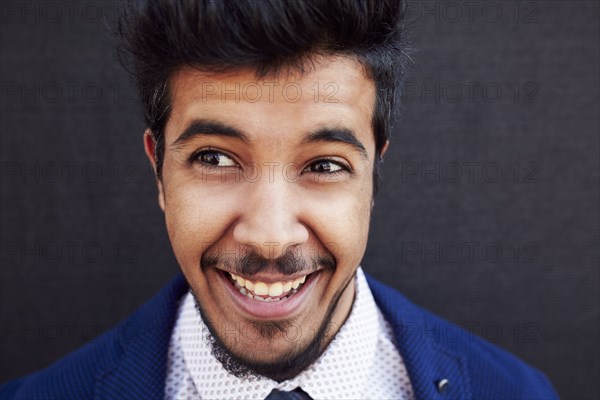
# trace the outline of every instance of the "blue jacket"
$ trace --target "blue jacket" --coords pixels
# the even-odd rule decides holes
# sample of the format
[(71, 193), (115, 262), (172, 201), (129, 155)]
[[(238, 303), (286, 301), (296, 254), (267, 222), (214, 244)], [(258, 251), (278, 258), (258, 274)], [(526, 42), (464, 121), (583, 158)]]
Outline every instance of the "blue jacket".
[[(398, 348), (407, 368), (416, 398), (429, 400), (438, 399), (558, 399), (557, 395), (544, 375), (508, 353), (414, 305), (396, 291), (367, 276), (368, 282), (378, 306), (394, 329)], [(168, 347), (177, 312), (179, 301), (189, 288), (185, 279), (180, 274), (153, 298), (137, 310), (132, 316), (98, 338), (45, 369), (0, 386), (0, 399), (159, 399), (163, 397), (165, 383)], [(440, 381), (445, 379), (448, 383), (440, 390)]]

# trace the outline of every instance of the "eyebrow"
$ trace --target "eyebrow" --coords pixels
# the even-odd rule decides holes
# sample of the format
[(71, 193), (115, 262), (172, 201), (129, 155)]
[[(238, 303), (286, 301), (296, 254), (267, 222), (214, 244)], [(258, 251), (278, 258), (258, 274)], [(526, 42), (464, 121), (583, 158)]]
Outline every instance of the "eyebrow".
[[(250, 143), (248, 136), (238, 129), (224, 123), (216, 121), (204, 119), (195, 119), (189, 125), (171, 146), (177, 146), (185, 143), (195, 137), (200, 136), (223, 136), (238, 139), (246, 143)], [(362, 156), (366, 160), (368, 160), (368, 154), (364, 145), (358, 139), (355, 133), (351, 129), (340, 127), (335, 128), (320, 128), (312, 132), (305, 137), (302, 142), (304, 144), (308, 143), (325, 142), (342, 143), (350, 146)]]
[(355, 133), (351, 129), (345, 128), (321, 128), (311, 133), (306, 137), (304, 138), (303, 143), (326, 142), (342, 143), (349, 145), (359, 152), (364, 159), (368, 161), (368, 154), (365, 147), (358, 139)]
[(205, 135), (212, 136), (222, 136), (234, 138), (241, 140), (247, 143), (250, 143), (249, 138), (241, 131), (229, 125), (216, 121), (201, 119), (195, 119), (190, 124), (177, 139), (173, 142), (171, 146), (181, 145), (195, 137), (200, 135), (205, 136)]

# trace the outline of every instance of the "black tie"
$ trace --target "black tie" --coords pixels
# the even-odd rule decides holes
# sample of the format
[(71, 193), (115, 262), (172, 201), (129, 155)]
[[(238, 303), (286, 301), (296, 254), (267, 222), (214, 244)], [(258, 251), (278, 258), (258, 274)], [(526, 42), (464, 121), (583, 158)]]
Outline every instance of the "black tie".
[(297, 388), (294, 390), (289, 392), (285, 391), (281, 391), (274, 388), (271, 393), (264, 400), (312, 400), (312, 398), (305, 392), (299, 388)]

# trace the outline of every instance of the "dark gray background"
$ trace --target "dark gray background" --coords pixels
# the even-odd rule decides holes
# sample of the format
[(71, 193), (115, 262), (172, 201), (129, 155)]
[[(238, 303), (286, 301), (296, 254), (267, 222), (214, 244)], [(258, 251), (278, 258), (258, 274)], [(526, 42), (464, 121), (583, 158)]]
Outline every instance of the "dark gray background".
[[(599, 7), (596, 1), (505, 1), (443, 2), (414, 2), (411, 10), (413, 38), (421, 51), (414, 56), (415, 67), (405, 86), (403, 107), (384, 166), (384, 180), (376, 202), (369, 245), (363, 263), (365, 269), (428, 309), (514, 353), (548, 374), (563, 399), (599, 399), (599, 82)], [(166, 234), (151, 172), (143, 153), (140, 111), (126, 75), (114, 59), (111, 40), (104, 22), (113, 20), (116, 8), (114, 2), (2, 1), (1, 41), (1, 163), (0, 378), (2, 382), (45, 366), (116, 324), (153, 294), (178, 271)]]

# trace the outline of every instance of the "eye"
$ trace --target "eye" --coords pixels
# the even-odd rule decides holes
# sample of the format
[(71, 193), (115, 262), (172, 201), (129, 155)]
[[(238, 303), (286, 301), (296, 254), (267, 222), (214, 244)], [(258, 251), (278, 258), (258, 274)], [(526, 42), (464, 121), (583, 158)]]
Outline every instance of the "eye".
[(344, 171), (349, 172), (350, 168), (339, 162), (335, 161), (331, 159), (321, 159), (314, 162), (308, 166), (305, 170), (307, 172), (325, 174), (332, 174), (344, 172)]
[(193, 155), (193, 161), (198, 162), (202, 164), (207, 166), (222, 167), (232, 167), (237, 165), (235, 161), (232, 158), (221, 152), (216, 150), (203, 150), (198, 152)]

